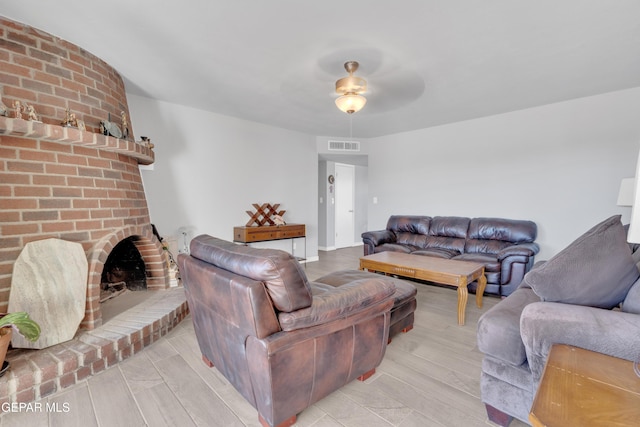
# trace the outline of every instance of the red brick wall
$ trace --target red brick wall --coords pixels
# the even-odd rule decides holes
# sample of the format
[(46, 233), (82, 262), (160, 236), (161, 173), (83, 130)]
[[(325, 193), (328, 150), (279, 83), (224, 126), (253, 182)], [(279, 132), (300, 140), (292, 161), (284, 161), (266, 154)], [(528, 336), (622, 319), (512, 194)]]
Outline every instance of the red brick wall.
[[(20, 252), (28, 242), (52, 237), (81, 243), (87, 254), (89, 265), (86, 313), (81, 327), (91, 329), (102, 324), (99, 297), (102, 268), (112, 248), (122, 240), (133, 236), (145, 263), (148, 289), (166, 288), (170, 282), (162, 248), (152, 232), (149, 214), (138, 165), (154, 163), (154, 154), (147, 146), (130, 141), (108, 137), (98, 133), (99, 121), (112, 113), (112, 121), (119, 122), (120, 110), (128, 111), (123, 82), (118, 73), (101, 60), (78, 47), (38, 30), (0, 17), (0, 88), (5, 106), (11, 106), (16, 99), (34, 105), (43, 123), (13, 118), (0, 117), (0, 313), (7, 310), (13, 266)], [(60, 126), (68, 108), (87, 124), (87, 131)]]
[(139, 170), (138, 163), (151, 163), (154, 155), (149, 149), (131, 141), (124, 141), (94, 133), (74, 131), (70, 134), (60, 126), (39, 124), (18, 119), (0, 117), (0, 312), (6, 312), (10, 290), (13, 265), (24, 245), (31, 241), (49, 238), (57, 238), (81, 243), (88, 255), (89, 270), (86, 315), (82, 326), (89, 329), (101, 323), (99, 302), (100, 282), (103, 265), (112, 248), (123, 239), (137, 235), (136, 244), (144, 260), (148, 274), (146, 286), (150, 289), (166, 288), (168, 281), (168, 271), (163, 259), (162, 247), (152, 232), (147, 204)]
[(100, 120), (107, 120), (110, 112), (112, 121), (120, 123), (120, 114), (124, 110), (129, 118), (129, 113), (123, 80), (113, 68), (97, 57), (77, 46), (44, 32), (0, 16), (0, 91), (4, 104), (11, 107), (16, 100), (33, 105), (44, 123), (59, 124), (64, 120), (67, 108), (86, 124), (88, 130), (98, 132)]

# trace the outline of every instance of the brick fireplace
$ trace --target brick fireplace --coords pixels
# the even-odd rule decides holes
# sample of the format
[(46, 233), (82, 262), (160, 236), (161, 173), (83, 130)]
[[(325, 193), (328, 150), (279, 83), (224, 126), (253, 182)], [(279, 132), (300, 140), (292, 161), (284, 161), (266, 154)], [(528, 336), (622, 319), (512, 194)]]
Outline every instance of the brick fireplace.
[[(99, 134), (100, 120), (110, 120), (119, 124), (121, 113), (129, 116), (123, 81), (119, 74), (105, 62), (79, 47), (37, 29), (0, 17), (0, 91), (3, 103), (10, 109), (10, 116), (0, 118), (0, 312), (7, 312), (13, 265), (22, 249), (28, 242), (52, 237), (81, 243), (87, 255), (89, 270), (85, 315), (80, 328), (90, 330), (102, 325), (100, 306), (100, 282), (105, 261), (113, 248), (121, 241), (131, 238), (144, 261), (148, 289), (166, 289), (169, 285), (169, 274), (161, 244), (153, 233), (139, 168), (154, 162), (154, 152), (146, 145), (135, 141), (130, 128), (129, 141)], [(15, 118), (14, 101), (34, 106), (40, 122)], [(85, 124), (86, 130), (60, 125), (70, 111)]]

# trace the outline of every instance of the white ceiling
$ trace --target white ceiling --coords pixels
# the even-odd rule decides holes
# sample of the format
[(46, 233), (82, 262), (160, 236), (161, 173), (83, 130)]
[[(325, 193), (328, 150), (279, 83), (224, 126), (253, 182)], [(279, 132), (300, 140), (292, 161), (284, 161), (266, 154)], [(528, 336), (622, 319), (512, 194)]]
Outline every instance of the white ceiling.
[[(348, 137), (373, 137), (507, 112), (561, 101), (640, 86), (640, 1), (636, 0), (395, 0), (306, 1), (298, 0), (112, 0), (100, 3), (77, 0), (34, 1), (15, 0), (1, 2), (0, 14), (61, 37), (100, 57), (120, 72), (130, 93), (317, 135)], [(351, 117), (335, 108), (334, 81), (346, 75), (343, 65), (348, 59), (361, 62), (357, 75), (368, 80), (367, 106)]]

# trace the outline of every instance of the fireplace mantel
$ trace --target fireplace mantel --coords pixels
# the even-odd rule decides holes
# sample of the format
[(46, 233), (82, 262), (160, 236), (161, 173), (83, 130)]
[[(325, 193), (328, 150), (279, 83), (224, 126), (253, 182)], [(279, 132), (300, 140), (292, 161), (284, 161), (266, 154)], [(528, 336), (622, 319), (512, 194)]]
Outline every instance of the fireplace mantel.
[(139, 164), (148, 165), (154, 163), (154, 152), (148, 147), (140, 143), (116, 138), (88, 131), (83, 131), (76, 128), (6, 117), (0, 116), (0, 134), (4, 136), (14, 136), (24, 138), (36, 139), (70, 145), (79, 145), (122, 154), (137, 160)]

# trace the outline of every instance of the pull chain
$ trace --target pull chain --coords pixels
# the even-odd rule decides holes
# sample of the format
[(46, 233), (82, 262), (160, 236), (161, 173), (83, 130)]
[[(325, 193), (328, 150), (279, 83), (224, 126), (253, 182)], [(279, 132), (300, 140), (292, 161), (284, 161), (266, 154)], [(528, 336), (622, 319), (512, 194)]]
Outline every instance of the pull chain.
[(353, 115), (351, 114), (349, 114), (350, 133), (350, 137), (351, 141), (353, 139), (352, 132), (352, 119)]

